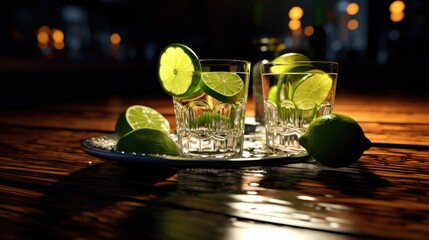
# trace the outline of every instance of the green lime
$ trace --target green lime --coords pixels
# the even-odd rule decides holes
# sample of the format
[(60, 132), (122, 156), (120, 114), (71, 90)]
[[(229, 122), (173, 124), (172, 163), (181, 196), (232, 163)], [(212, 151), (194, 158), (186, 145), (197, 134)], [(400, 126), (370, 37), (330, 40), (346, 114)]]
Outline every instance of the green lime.
[(172, 43), (165, 48), (161, 53), (158, 69), (158, 77), (162, 87), (167, 94), (176, 97), (186, 97), (193, 94), (197, 88), (201, 77), (201, 65), (199, 59), (192, 49), (185, 45), (177, 43)]
[(241, 97), (244, 86), (243, 80), (236, 73), (230, 72), (203, 72), (202, 77), (200, 82), (200, 86), (203, 91), (212, 97), (222, 102), (231, 103), (236, 102)]
[(149, 107), (144, 106), (140, 105), (133, 105), (128, 107), (125, 111), (121, 113), (117, 120), (115, 127), (115, 131), (120, 138), (125, 135), (131, 131), (136, 129), (147, 128), (156, 129), (168, 134), (170, 133), (170, 125), (168, 120), (161, 114), (157, 111)]
[[(285, 63), (297, 61), (310, 61), (310, 59), (306, 56), (304, 54), (291, 52), (290, 53), (286, 53), (277, 57), (271, 61), (273, 62), (271, 63)], [(289, 72), (295, 65), (293, 64), (289, 64), (291, 65), (286, 65), (272, 66), (270, 70), (273, 73)]]
[(277, 105), (279, 99), (278, 98), (278, 86), (276, 85), (272, 86), (271, 86), (268, 93), (268, 100), (270, 100), (273, 104)]
[(316, 161), (323, 165), (330, 167), (343, 167), (351, 164), (359, 160), (364, 151), (369, 149), (371, 146), (371, 142), (365, 135), (361, 127), (355, 120), (348, 116), (336, 113), (332, 113), (332, 114), (321, 116), (313, 120), (303, 135), (299, 138), (299, 142)]
[(277, 62), (281, 63), (293, 61), (307, 61), (311, 60), (305, 55), (300, 53), (291, 52), (280, 55), (271, 61), (277, 63)]
[(304, 75), (294, 75), (290, 74), (292, 75), (286, 75), (282, 77), (278, 80), (277, 85), (278, 89), (277, 102), (279, 102), (285, 99), (291, 100), (294, 87), (299, 80), (303, 78)]
[(116, 146), (116, 150), (124, 152), (133, 153), (156, 154), (163, 155), (180, 156), (180, 151), (178, 147), (174, 141), (164, 132), (159, 130), (147, 128), (143, 128), (141, 129), (137, 129), (130, 132), (121, 138), (119, 140)]
[(297, 83), (293, 90), (292, 97), (292, 101), (294, 102), (298, 109), (307, 110), (319, 105), (329, 96), (331, 89), (333, 85), (333, 79), (329, 75), (324, 72), (320, 70), (315, 70), (308, 72), (309, 74), (304, 77)]
[(219, 114), (208, 112), (201, 114), (199, 117), (194, 120), (194, 126), (196, 127), (200, 127), (204, 126), (205, 127), (213, 127), (216, 125), (222, 124), (226, 126), (231, 127), (233, 123), (233, 119), (229, 119)]

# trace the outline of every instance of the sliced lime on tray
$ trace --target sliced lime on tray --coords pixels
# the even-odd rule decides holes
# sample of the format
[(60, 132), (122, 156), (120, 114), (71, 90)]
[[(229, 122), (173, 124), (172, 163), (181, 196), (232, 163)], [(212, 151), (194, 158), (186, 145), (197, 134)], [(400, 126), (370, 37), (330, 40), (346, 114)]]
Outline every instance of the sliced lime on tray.
[(138, 105), (132, 105), (127, 108), (118, 118), (115, 126), (115, 132), (121, 137), (132, 131), (136, 129), (147, 128), (159, 130), (166, 134), (170, 134), (170, 125), (168, 120), (164, 116), (154, 109), (146, 106)]
[(116, 150), (131, 153), (135, 153), (156, 154), (174, 156), (180, 156), (180, 151), (178, 147), (174, 141), (166, 134), (160, 130), (147, 128), (143, 128), (141, 129), (137, 129), (130, 132), (123, 136), (117, 143)]

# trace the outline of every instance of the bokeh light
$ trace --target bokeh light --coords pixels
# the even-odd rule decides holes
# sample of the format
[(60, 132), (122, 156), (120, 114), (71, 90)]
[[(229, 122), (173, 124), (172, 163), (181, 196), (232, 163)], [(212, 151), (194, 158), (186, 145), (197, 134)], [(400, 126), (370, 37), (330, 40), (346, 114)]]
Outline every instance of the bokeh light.
[(351, 16), (356, 15), (359, 11), (359, 5), (356, 3), (351, 3), (349, 4), (348, 4), (346, 9), (346, 13)]
[(390, 5), (389, 9), (392, 14), (400, 13), (404, 11), (405, 7), (405, 3), (402, 1), (397, 0), (397, 1), (392, 2)]
[(50, 30), (48, 26), (41, 26), (38, 30), (37, 36), (38, 44), (43, 45), (47, 45), (49, 42), (49, 34)]
[(312, 26), (306, 26), (304, 29), (304, 34), (309, 37), (313, 35), (314, 33), (314, 27)]
[(392, 13), (390, 16), (391, 21), (395, 22), (399, 22), (403, 20), (405, 16), (403, 12), (399, 12), (401, 13)]
[(350, 30), (355, 30), (359, 27), (359, 23), (358, 20), (354, 19), (350, 19), (347, 23), (347, 28)]
[(290, 19), (295, 20), (301, 19), (303, 16), (303, 10), (302, 8), (298, 6), (296, 6), (292, 7), (289, 11), (289, 14), (288, 15)]
[(110, 40), (111, 44), (115, 45), (119, 45), (121, 41), (121, 36), (117, 33), (112, 33), (110, 36)]
[(293, 30), (291, 31), (297, 30), (301, 28), (301, 22), (302, 21), (293, 19), (291, 20), (290, 20), (288, 25), (289, 27), (289, 29)]

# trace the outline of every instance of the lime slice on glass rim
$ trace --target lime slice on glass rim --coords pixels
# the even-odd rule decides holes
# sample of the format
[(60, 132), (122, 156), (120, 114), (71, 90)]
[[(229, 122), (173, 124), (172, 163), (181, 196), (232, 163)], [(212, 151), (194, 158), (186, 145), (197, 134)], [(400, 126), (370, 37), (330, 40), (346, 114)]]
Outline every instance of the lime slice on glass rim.
[(134, 130), (139, 129), (146, 128), (158, 130), (168, 135), (170, 132), (170, 126), (169, 122), (162, 114), (155, 110), (149, 107), (141, 105), (132, 105), (127, 108), (119, 117), (116, 123), (115, 127), (115, 131), (118, 136), (121, 137)]
[(332, 88), (333, 84), (333, 79), (326, 73), (321, 70), (316, 70), (307, 71), (310, 73), (300, 80), (295, 86), (292, 93), (292, 101), (298, 109), (307, 110), (319, 105), (328, 97)]
[(199, 85), (202, 90), (207, 94), (216, 99), (222, 102), (231, 103), (235, 102), (239, 99), (242, 94), (243, 88), (244, 88), (244, 84), (241, 78), (236, 73), (230, 72), (203, 72), (201, 80)]
[(166, 46), (161, 53), (158, 68), (158, 77), (162, 87), (166, 93), (174, 97), (183, 97), (185, 98), (195, 94), (201, 77), (201, 65), (197, 56), (193, 50), (187, 46), (179, 43), (173, 43)]

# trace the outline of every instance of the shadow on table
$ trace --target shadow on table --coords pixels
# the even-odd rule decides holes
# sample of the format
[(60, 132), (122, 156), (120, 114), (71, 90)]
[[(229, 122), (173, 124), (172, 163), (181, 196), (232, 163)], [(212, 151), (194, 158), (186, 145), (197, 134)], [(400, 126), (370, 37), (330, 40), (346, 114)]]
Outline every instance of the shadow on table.
[[(173, 231), (184, 236), (204, 237), (209, 233), (213, 240), (220, 236), (219, 228), (229, 228), (228, 216), (208, 211), (189, 211), (195, 207), (186, 208), (196, 198), (202, 209), (216, 208), (214, 200), (209, 197), (211, 193), (219, 194), (218, 198), (236, 194), (244, 194), (249, 181), (259, 181), (261, 188), (277, 190), (280, 199), (290, 192), (300, 192), (323, 196), (325, 190), (339, 192), (344, 195), (363, 196), (372, 195), (378, 188), (387, 187), (389, 183), (360, 165), (339, 169), (326, 169), (314, 163), (297, 163), (280, 166), (269, 166), (240, 169), (192, 169), (142, 168), (120, 165), (112, 161), (84, 168), (61, 178), (55, 183), (44, 186), (43, 192), (44, 196), (33, 207), (38, 210), (29, 217), (30, 221), (20, 227), (22, 236), (31, 236), (47, 238), (77, 238), (86, 237), (90, 238), (122, 236), (127, 239), (136, 236), (143, 236), (148, 239), (158, 239), (160, 235), (167, 239), (174, 238)], [(301, 185), (302, 181), (317, 183), (319, 187)], [(200, 221), (209, 217), (211, 221)], [(198, 198), (199, 193), (206, 197)]]
[[(29, 236), (50, 239), (94, 238), (120, 236), (122, 228), (117, 228), (135, 207), (143, 207), (146, 203), (164, 195), (168, 191), (176, 188), (175, 183), (167, 179), (175, 174), (176, 169), (154, 168), (143, 169), (120, 165), (113, 162), (106, 162), (87, 167), (60, 178), (57, 182), (42, 187), (43, 197), (31, 207), (38, 210), (32, 212), (28, 217), (29, 221), (19, 227), (21, 231), (16, 234), (24, 238)], [(157, 231), (156, 221), (152, 221), (153, 213), (149, 212), (147, 216), (141, 220), (141, 229), (153, 232)], [(41, 186), (36, 186), (39, 190)]]

